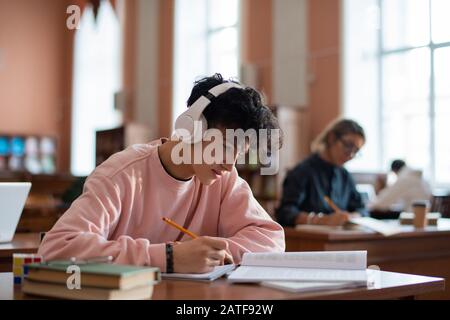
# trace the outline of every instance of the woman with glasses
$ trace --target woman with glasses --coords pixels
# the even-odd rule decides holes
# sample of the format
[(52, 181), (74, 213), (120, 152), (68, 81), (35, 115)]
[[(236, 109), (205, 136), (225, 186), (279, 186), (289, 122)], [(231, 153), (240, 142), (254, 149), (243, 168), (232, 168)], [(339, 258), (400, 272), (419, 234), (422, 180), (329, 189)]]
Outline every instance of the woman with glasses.
[[(350, 174), (343, 166), (347, 162), (357, 156), (365, 141), (365, 134), (363, 128), (353, 120), (343, 119), (331, 123), (317, 138), (313, 143), (313, 154), (290, 171), (285, 179), (283, 186), (283, 194), (280, 206), (277, 210), (276, 216), (281, 225), (290, 226), (304, 224), (342, 225), (349, 220), (352, 214), (366, 214), (362, 197), (357, 191), (355, 184)], [(325, 201), (326, 196), (332, 201)]]

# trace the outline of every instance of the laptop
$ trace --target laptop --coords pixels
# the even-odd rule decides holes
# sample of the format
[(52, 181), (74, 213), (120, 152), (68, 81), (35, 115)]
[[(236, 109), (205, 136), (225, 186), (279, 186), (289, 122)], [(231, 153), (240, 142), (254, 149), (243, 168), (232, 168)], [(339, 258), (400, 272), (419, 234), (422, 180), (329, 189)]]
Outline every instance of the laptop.
[(27, 182), (22, 183), (0, 183), (0, 243), (8, 242), (12, 241), (29, 192), (31, 188), (31, 183)]
[(357, 184), (356, 187), (357, 191), (361, 194), (364, 204), (367, 205), (376, 199), (376, 194), (373, 185), (369, 184)]

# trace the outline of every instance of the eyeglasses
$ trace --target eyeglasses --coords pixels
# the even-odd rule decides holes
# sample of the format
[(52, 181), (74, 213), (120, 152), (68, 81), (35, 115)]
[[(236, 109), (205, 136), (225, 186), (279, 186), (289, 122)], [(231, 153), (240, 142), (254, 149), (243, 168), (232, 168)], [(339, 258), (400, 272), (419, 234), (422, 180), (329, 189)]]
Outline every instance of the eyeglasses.
[(345, 152), (353, 158), (358, 157), (361, 155), (360, 150), (356, 145), (349, 141), (347, 141), (344, 139), (340, 137), (339, 140), (342, 144)]

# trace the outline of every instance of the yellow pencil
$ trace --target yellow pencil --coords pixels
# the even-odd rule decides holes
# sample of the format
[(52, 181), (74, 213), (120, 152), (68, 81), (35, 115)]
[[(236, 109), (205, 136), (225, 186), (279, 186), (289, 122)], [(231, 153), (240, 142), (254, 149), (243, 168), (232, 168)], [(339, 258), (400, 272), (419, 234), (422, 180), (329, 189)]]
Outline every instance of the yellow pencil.
[[(170, 219), (165, 217), (163, 217), (162, 220), (172, 226), (176, 228), (182, 232), (188, 235), (194, 239), (198, 238), (198, 236), (192, 232), (184, 228), (176, 223)], [(225, 258), (225, 264), (234, 264), (232, 256), (227, 250), (227, 255)]]
[(194, 239), (198, 238), (198, 236), (192, 232), (184, 228), (176, 223), (170, 219), (165, 217), (162, 217), (163, 221), (176, 228), (182, 232), (188, 235)]
[(324, 196), (324, 199), (329, 206), (336, 212), (338, 213), (343, 211), (337, 207), (337, 206), (328, 196)]

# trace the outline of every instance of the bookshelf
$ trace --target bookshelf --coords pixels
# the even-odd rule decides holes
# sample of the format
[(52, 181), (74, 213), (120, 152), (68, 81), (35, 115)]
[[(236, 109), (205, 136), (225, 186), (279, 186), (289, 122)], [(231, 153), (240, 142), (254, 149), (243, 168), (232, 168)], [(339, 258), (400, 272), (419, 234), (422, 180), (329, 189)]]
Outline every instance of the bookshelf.
[[(282, 190), (282, 184), (288, 170), (292, 169), (295, 165), (308, 156), (310, 152), (309, 117), (308, 109), (299, 107), (298, 108), (279, 106), (270, 106), (271, 110), (278, 119), (281, 128), (283, 132), (284, 140), (283, 146), (279, 152), (278, 167), (278, 173), (274, 175), (260, 175), (261, 165), (235, 165), (239, 174), (249, 185), (256, 199), (271, 216), (275, 217), (275, 211), (280, 201)], [(245, 163), (249, 163), (247, 158)]]
[(105, 130), (100, 130), (96, 132), (96, 166), (100, 165), (104, 161), (112, 155), (125, 149), (125, 148), (134, 144), (143, 143), (148, 143), (151, 139), (152, 133), (150, 129), (143, 125), (135, 123), (131, 123), (126, 125)]
[(71, 188), (78, 178), (66, 173), (44, 174), (33, 174), (26, 172), (0, 172), (0, 182), (31, 182), (32, 186), (17, 227), (16, 232), (45, 232), (51, 229), (58, 219), (64, 212), (70, 204), (66, 204), (63, 197), (67, 190)]
[(18, 172), (34, 174), (53, 174), (57, 172), (56, 163), (56, 157), (57, 151), (56, 138), (51, 136), (11, 134), (0, 134), (0, 173), (14, 173)]
[(100, 130), (96, 132), (96, 166), (100, 165), (112, 155), (125, 149), (125, 127), (121, 126), (121, 127), (105, 130)]
[(279, 194), (278, 196), (277, 179), (277, 175), (260, 175), (260, 167), (255, 168), (247, 165), (237, 165), (236, 167), (240, 177), (246, 181), (249, 185), (252, 191), (255, 198), (268, 213), (273, 217), (275, 213), (275, 210), (278, 204)]

